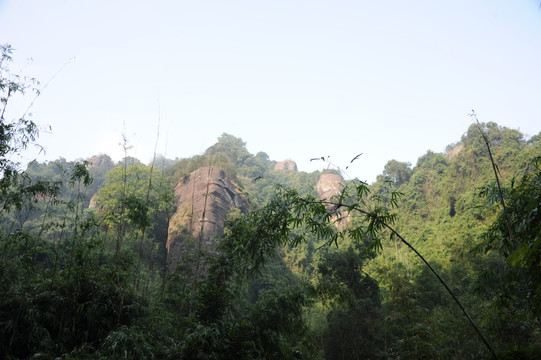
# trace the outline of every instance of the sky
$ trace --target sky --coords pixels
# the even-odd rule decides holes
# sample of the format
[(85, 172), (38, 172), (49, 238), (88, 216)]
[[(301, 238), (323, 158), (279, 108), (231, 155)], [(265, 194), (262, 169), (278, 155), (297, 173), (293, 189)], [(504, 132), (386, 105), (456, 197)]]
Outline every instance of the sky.
[[(541, 132), (541, 8), (538, 0), (373, 1), (357, 0), (299, 0), (161, 1), (107, 0), (80, 1), (58, 0), (0, 0), (0, 44), (11, 44), (14, 49), (12, 69), (41, 80), (42, 93), (31, 106), (32, 119), (43, 128), (38, 141), (46, 153), (27, 152), (23, 161), (49, 161), (62, 157), (72, 161), (105, 152), (115, 160), (123, 158), (123, 133), (131, 147), (127, 153), (149, 164), (155, 151), (172, 159), (201, 154), (225, 132), (242, 139), (252, 154), (263, 151), (273, 160), (293, 159), (301, 171), (322, 170), (330, 165), (309, 159), (328, 155), (333, 167), (348, 168), (346, 176), (372, 182), (390, 159), (414, 163), (429, 150), (443, 153), (447, 145), (458, 142), (473, 121), (469, 115), (474, 108), (480, 122), (492, 121), (531, 136)], [(28, 96), (7, 109), (14, 117), (33, 100)], [(364, 154), (351, 165), (350, 160), (359, 153)]]

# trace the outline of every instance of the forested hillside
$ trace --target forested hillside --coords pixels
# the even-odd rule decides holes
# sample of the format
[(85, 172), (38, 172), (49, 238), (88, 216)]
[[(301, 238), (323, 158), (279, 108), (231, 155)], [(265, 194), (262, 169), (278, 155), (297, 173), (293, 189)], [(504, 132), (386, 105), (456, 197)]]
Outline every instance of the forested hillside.
[[(225, 133), (201, 155), (174, 161), (158, 157), (149, 165), (127, 156), (116, 165), (105, 153), (76, 161), (31, 162), (23, 172), (10, 156), (34, 141), (39, 129), (26, 116), (12, 122), (3, 117), (11, 96), (22, 90), (20, 83), (2, 80), (2, 110), (0, 145), (0, 252), (0, 358), (15, 359), (475, 359), (483, 358), (530, 359), (541, 358), (541, 134), (527, 138), (519, 131), (489, 123), (474, 123), (443, 154), (426, 152), (414, 166), (391, 159), (375, 183), (365, 184), (325, 161), (325, 171), (306, 173), (273, 161), (266, 153), (250, 154), (243, 140)], [(209, 215), (204, 212), (218, 202), (208, 180), (200, 193), (193, 192), (185, 216), (202, 224), (195, 232), (184, 223), (172, 221), (182, 199), (176, 191), (179, 184), (195, 184), (195, 175), (201, 168), (222, 171), (213, 181), (222, 183), (230, 197), (242, 197), (242, 207), (230, 206), (224, 219), (219, 237), (207, 235)], [(172, 258), (166, 249), (173, 228), (182, 249)], [(194, 196), (204, 196), (202, 215), (196, 217)], [(425, 258), (445, 284), (440, 281), (413, 249)]]

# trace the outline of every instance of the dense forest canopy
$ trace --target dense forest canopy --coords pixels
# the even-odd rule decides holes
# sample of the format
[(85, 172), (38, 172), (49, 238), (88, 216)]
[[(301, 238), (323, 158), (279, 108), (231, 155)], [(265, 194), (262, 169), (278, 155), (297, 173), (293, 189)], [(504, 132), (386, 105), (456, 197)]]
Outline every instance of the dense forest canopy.
[[(105, 153), (76, 161), (60, 159), (43, 163), (31, 161), (24, 171), (9, 156), (36, 141), (37, 129), (26, 114), (13, 121), (3, 115), (13, 96), (31, 85), (10, 80), (6, 75), (10, 47), (3, 47), (0, 90), (3, 107), (0, 128), (0, 173), (0, 357), (11, 359), (43, 358), (84, 359), (400, 359), (437, 358), (446, 359), (513, 358), (534, 359), (541, 357), (541, 134), (527, 138), (519, 131), (492, 123), (474, 123), (443, 153), (426, 152), (415, 165), (390, 159), (373, 185), (349, 178), (338, 167), (311, 173), (282, 168), (264, 152), (251, 155), (242, 139), (225, 133), (201, 155), (175, 160), (158, 157), (148, 165), (128, 156), (116, 164)], [(171, 260), (166, 246), (174, 225), (171, 220), (180, 208), (178, 186), (194, 180), (199, 169), (221, 169), (215, 185), (224, 187), (225, 193), (210, 190), (210, 175), (202, 195), (205, 199), (200, 233), (187, 228), (175, 229), (183, 241), (182, 256)], [(205, 211), (228, 196), (245, 198), (248, 208), (228, 207), (220, 236), (207, 239)], [(457, 303), (413, 249), (423, 256), (456, 298)], [(334, 197), (320, 198), (323, 191), (335, 187)], [(464, 307), (474, 326), (469, 323), (460, 307)], [(194, 202), (189, 216), (195, 217)], [(496, 185), (495, 171), (502, 186)]]

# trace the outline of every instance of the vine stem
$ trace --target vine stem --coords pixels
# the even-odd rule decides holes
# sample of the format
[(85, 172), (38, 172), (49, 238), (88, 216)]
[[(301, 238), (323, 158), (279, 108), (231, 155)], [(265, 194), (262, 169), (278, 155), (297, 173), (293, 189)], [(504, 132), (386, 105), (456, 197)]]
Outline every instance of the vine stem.
[(439, 275), (425, 258), (408, 242), (393, 228), (389, 225), (387, 223), (383, 222), (376, 218), (375, 220), (380, 222), (384, 227), (388, 229), (396, 236), (407, 246), (420, 258), (436, 277), (445, 288), (462, 311), (467, 318), (469, 322), (490, 352), (493, 358), (496, 360), (498, 359), (494, 351), (490, 345), (484, 337), (478, 328), (469, 314), (452, 291), (445, 282)]
[(513, 233), (512, 231), (508, 214), (504, 199), (503, 193), (500, 182), (498, 174), (499, 170), (494, 160), (487, 136), (486, 136), (481, 127), (474, 110), (469, 115), (475, 119), (479, 130), (482, 136), (488, 151), (490, 159), (494, 173), (497, 184), (500, 201), (503, 208), (503, 211), (506, 222), (507, 227), (512, 246), (515, 243)]
[(467, 311), (449, 287), (445, 282), (425, 258), (402, 236), (392, 227), (376, 215), (356, 206), (348, 206), (347, 204), (324, 201), (323, 204), (333, 205), (337, 209), (343, 207), (356, 210), (360, 213), (368, 216), (373, 219), (373, 221), (377, 222), (390, 231), (398, 238), (421, 259), (444, 287), (462, 311), (475, 331), (491, 354), (493, 359), (497, 360), (498, 358), (496, 354), (475, 323)]

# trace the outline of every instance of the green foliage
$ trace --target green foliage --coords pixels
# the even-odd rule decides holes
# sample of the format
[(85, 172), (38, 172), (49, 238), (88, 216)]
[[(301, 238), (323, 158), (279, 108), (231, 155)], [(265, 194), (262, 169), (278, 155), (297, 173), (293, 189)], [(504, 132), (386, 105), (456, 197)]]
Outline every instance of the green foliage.
[(391, 160), (385, 165), (383, 173), (377, 180), (390, 181), (395, 185), (399, 186), (407, 182), (411, 176), (412, 172), (410, 163), (400, 162), (395, 160)]
[[(246, 272), (239, 272), (234, 268), (230, 249), (223, 243), (221, 253), (217, 257), (208, 259), (210, 265), (207, 275), (198, 285), (195, 304), (192, 313), (180, 321), (184, 324), (182, 340), (179, 346), (179, 356), (184, 358), (203, 359), (293, 359), (305, 351), (301, 340), (307, 335), (302, 315), (306, 297), (305, 292), (287, 268), (276, 258), (260, 269), (263, 274), (246, 277)], [(180, 298), (178, 305), (182, 306), (183, 302)]]
[[(63, 159), (42, 164), (31, 162), (24, 174), (8, 158), (32, 143), (37, 135), (35, 125), (24, 117), (9, 122), (5, 117), (8, 100), (30, 88), (32, 84), (6, 70), (12, 49), (3, 45), (1, 64), (2, 123), (0, 129), (0, 209), (0, 353), (7, 358), (128, 359), (313, 359), (483, 358), (487, 352), (431, 271), (410, 250), (423, 254), (476, 320), (502, 358), (536, 358), (539, 354), (540, 255), (541, 143), (538, 135), (526, 141), (520, 132), (491, 123), (474, 125), (446, 155), (429, 152), (419, 159), (416, 166), (391, 159), (374, 185), (349, 180), (335, 199), (319, 200), (314, 188), (321, 174), (276, 170), (267, 153), (250, 154), (242, 140), (226, 133), (202, 155), (174, 162), (159, 158), (154, 168), (128, 156), (115, 167), (108, 155), (93, 156), (88, 162), (69, 162)], [(218, 252), (186, 252), (175, 272), (165, 273), (165, 242), (174, 202), (173, 185), (201, 166), (219, 166), (244, 192), (254, 209), (243, 215), (237, 208), (229, 214), (224, 237), (218, 240)], [(498, 208), (499, 201), (484, 139), (480, 130), (487, 135), (502, 180), (522, 170), (503, 190), (510, 215), (511, 237), (505, 218)], [(196, 277), (193, 263), (201, 259), (202, 266)], [(488, 205), (479, 198), (479, 187), (489, 200)]]
[(335, 302), (327, 317), (328, 325), (324, 331), (322, 338), (326, 359), (373, 359), (380, 358), (383, 351), (382, 331), (383, 327), (383, 320), (379, 290), (377, 282), (362, 272), (363, 262), (366, 258), (366, 250), (356, 251), (350, 246), (346, 251), (330, 251), (325, 254), (318, 266), (320, 277), (317, 288), (322, 297), (326, 300)]
[(110, 281), (113, 269), (100, 263), (104, 260), (100, 255), (99, 241), (82, 235), (77, 241), (69, 239), (58, 245), (38, 240), (29, 233), (22, 231), (2, 239), (2, 247), (0, 312), (1, 352), (24, 359), (37, 351), (53, 354), (62, 354), (86, 343), (91, 344), (101, 340), (113, 329), (120, 324), (128, 324), (137, 318), (140, 307), (129, 289), (125, 289)]
[(202, 167), (210, 166), (224, 170), (226, 176), (234, 182), (238, 184), (240, 183), (236, 169), (243, 167), (244, 161), (251, 157), (246, 149), (245, 144), (242, 140), (231, 135), (223, 133), (217, 141), (219, 142), (207, 149), (204, 155), (195, 156), (188, 159), (182, 159), (177, 162), (171, 168), (167, 169), (168, 176), (171, 180), (174, 186), (178, 180), (188, 175), (192, 172)]
[(17, 173), (18, 164), (11, 159), (22, 150), (26, 149), (28, 145), (32, 144), (38, 135), (38, 129), (35, 123), (27, 118), (28, 113), (25, 113), (15, 119), (10, 119), (6, 111), (11, 100), (29, 90), (39, 94), (39, 91), (34, 87), (40, 84), (35, 79), (24, 77), (12, 72), (8, 66), (12, 61), (13, 48), (9, 44), (0, 45), (0, 173), (2, 176), (0, 185), (5, 186), (9, 183), (11, 176)]
[[(126, 227), (135, 230), (141, 230), (150, 228), (168, 221), (167, 217), (172, 214), (173, 193), (171, 188), (167, 187), (161, 180), (156, 181), (156, 174), (153, 175), (151, 167), (137, 164), (126, 167), (120, 165), (108, 172), (106, 184), (98, 193), (96, 201), (96, 207), (106, 223), (115, 228)], [(165, 238), (160, 240), (165, 244)]]
[(148, 335), (146, 333), (136, 326), (129, 327), (125, 326), (121, 326), (116, 330), (110, 333), (103, 341), (97, 353), (99, 359), (138, 359), (143, 360), (155, 358), (153, 346), (147, 342)]
[[(525, 298), (529, 300), (534, 307), (536, 314), (541, 315), (541, 277), (538, 272), (541, 264), (541, 155), (533, 159), (528, 167), (523, 170), (517, 177), (513, 178), (509, 187), (502, 189), (507, 206), (508, 217), (501, 211), (485, 236), (485, 243), (487, 250), (494, 249), (500, 252), (506, 259), (507, 264), (511, 267), (521, 269), (521, 280), (524, 284)], [(499, 203), (499, 193), (493, 184), (481, 192), (488, 196), (489, 201), (495, 205)]]
[[(511, 343), (523, 348), (538, 341), (539, 328), (531, 299), (532, 289), (527, 290), (523, 270), (511, 268), (494, 253), (482, 254), (474, 250), (487, 245), (481, 238), (495, 218), (496, 201), (487, 205), (479, 196), (479, 188), (483, 188), (485, 194), (490, 194), (490, 199), (499, 201), (495, 185), (489, 186), (494, 178), (488, 152), (478, 125), (473, 124), (455, 149), (454, 156), (429, 153), (420, 158), (408, 182), (398, 188), (405, 194), (402, 205), (398, 210), (397, 228), (437, 267), (438, 271), (465, 305), (473, 318), (479, 321), (481, 330), (499, 352)], [(388, 315), (386, 324), (392, 349), (388, 353), (398, 352), (401, 356), (459, 358), (475, 358), (484, 353), (478, 342), (472, 341), (475, 335), (459, 321), (453, 307), (447, 305), (448, 297), (444, 296), (428, 275), (398, 247), (388, 246), (370, 266), (383, 290), (384, 308)], [(501, 178), (505, 181), (528, 163), (527, 159), (541, 152), (537, 142), (526, 142), (520, 132), (490, 124), (480, 124), (481, 129), (487, 136)], [(498, 227), (494, 226), (489, 232), (495, 235), (490, 247), (500, 249), (504, 235), (509, 233), (502, 213)], [(394, 272), (405, 273), (400, 280), (388, 276), (395, 262), (402, 266)], [(510, 205), (509, 190), (504, 189), (505, 202)], [(517, 219), (525, 216), (519, 209)], [(407, 323), (418, 325), (407, 327)], [(416, 329), (409, 333), (405, 329)], [(401, 309), (400, 303), (407, 304)]]
[(27, 198), (51, 192), (51, 188), (42, 183), (29, 183), (28, 178), (21, 179), (18, 167), (19, 163), (15, 161), (17, 155), (35, 141), (39, 133), (36, 124), (29, 118), (29, 114), (26, 112), (20, 116), (13, 116), (6, 112), (11, 101), (19, 96), (23, 96), (29, 90), (39, 95), (39, 91), (34, 87), (40, 84), (35, 79), (22, 76), (11, 71), (9, 65), (12, 61), (13, 48), (9, 44), (0, 45), (0, 202), (2, 209), (8, 211), (13, 207), (21, 209)]
[(246, 143), (239, 138), (237, 138), (229, 134), (223, 133), (218, 139), (217, 143), (206, 150), (205, 155), (210, 158), (215, 157), (223, 157), (223, 161), (227, 162), (235, 167), (239, 167), (243, 165), (244, 161), (250, 157), (250, 153), (246, 149)]
[(41, 164), (34, 160), (28, 164), (27, 168), (24, 174), (30, 178), (35, 183), (42, 183), (55, 184), (58, 188), (56, 199), (60, 201), (68, 201), (72, 199), (80, 202), (82, 207), (87, 208), (93, 194), (90, 189), (94, 184), (94, 179), (89, 162), (85, 161), (67, 161), (62, 158), (57, 160)]
[(93, 195), (97, 193), (99, 189), (100, 189), (105, 185), (107, 172), (108, 172), (116, 166), (114, 164), (109, 155), (103, 154), (91, 157), (87, 160), (89, 164), (88, 169), (90, 175), (93, 179), (92, 184), (87, 185), (84, 189), (86, 197), (90, 201)]

